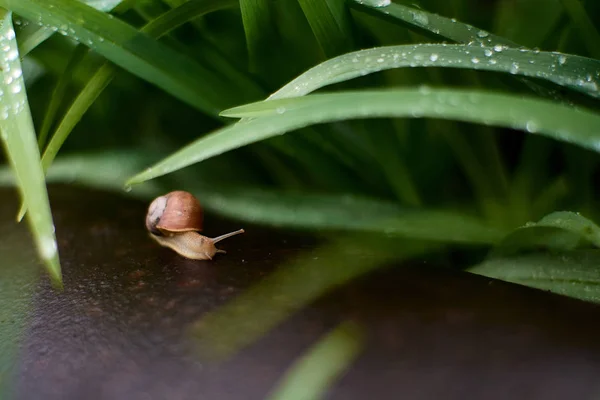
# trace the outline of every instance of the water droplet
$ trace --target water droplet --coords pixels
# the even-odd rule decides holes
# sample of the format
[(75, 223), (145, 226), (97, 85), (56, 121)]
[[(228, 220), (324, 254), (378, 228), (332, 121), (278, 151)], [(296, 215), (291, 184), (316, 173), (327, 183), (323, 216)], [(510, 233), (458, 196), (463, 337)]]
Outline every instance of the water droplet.
[(526, 128), (527, 132), (533, 133), (537, 132), (538, 128), (538, 124), (535, 121), (531, 120), (526, 122)]
[(515, 62), (514, 61), (511, 65), (510, 72), (512, 74), (517, 74), (517, 73), (519, 69), (519, 65)]
[(477, 32), (477, 36), (481, 38), (485, 38), (485, 37), (489, 36), (489, 33), (485, 31), (481, 30)]
[(286, 108), (281, 106), (276, 108), (276, 113), (279, 114), (284, 114), (286, 112)]
[(12, 29), (10, 29), (7, 33), (6, 38), (9, 40), (13, 40), (15, 37), (15, 31)]
[(432, 62), (436, 62), (434, 61), (438, 60), (438, 54), (432, 53), (434, 54), (429, 55), (431, 56), (429, 57)]
[(484, 51), (484, 55), (487, 57), (491, 57), (493, 55), (493, 51), (489, 49), (485, 49)]
[(128, 185), (124, 187), (124, 191), (128, 193), (132, 191), (132, 187), (129, 185)]
[(425, 85), (421, 85), (420, 87), (419, 85), (419, 93), (425, 95), (427, 95), (431, 93), (431, 88), (429, 86)]
[(373, 7), (385, 7), (390, 5), (391, 4), (391, 0), (358, 0), (358, 3), (361, 4), (367, 5)]
[(12, 73), (12, 77), (15, 79), (17, 79), (22, 76), (22, 71), (19, 67), (18, 69), (15, 69)]
[(18, 55), (18, 53), (16, 49), (12, 49), (14, 50), (9, 51), (7, 55), (7, 60), (9, 61), (13, 61), (17, 59)]
[(497, 60), (495, 59), (490, 59), (489, 63), (493, 65), (497, 64)]
[(383, 63), (385, 61), (384, 58), (378, 58), (377, 61), (379, 63)]
[(502, 52), (504, 50), (504, 46), (499, 44), (498, 44), (494, 46), (494, 51), (498, 52)]
[(21, 90), (22, 89), (20, 84), (15, 84), (11, 89), (12, 93), (16, 94), (20, 92)]
[(471, 61), (473, 64), (477, 64), (481, 61), (477, 58), (475, 57), (471, 59)]
[(427, 25), (429, 21), (427, 15), (423, 13), (413, 12), (411, 12), (412, 17), (414, 22), (421, 25), (422, 26)]
[(57, 252), (57, 248), (55, 240), (51, 237), (43, 237), (41, 240), (41, 247), (40, 251), (41, 251), (42, 258), (46, 259), (50, 259), (54, 257), (55, 256)]
[(10, 85), (13, 81), (13, 80), (12, 76), (6, 75), (4, 81), (4, 82), (6, 85)]
[(558, 58), (558, 61), (560, 65), (564, 65), (565, 64), (567, 60), (566, 56), (562, 55), (561, 54)]

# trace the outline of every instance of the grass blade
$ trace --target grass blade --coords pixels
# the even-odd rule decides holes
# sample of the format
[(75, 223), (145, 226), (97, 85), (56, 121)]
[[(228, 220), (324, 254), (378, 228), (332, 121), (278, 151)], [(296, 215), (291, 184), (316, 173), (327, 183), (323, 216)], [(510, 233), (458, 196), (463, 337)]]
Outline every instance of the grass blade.
[(482, 48), (464, 45), (428, 44), (418, 44), (380, 47), (353, 52), (328, 60), (310, 69), (287, 84), (268, 98), (273, 99), (302, 96), (325, 86), (363, 76), (367, 74), (394, 68), (423, 67), (438, 67), (482, 70), (520, 75), (545, 80), (586, 94), (596, 98), (600, 98), (600, 61), (579, 56), (529, 50), (507, 48), (501, 45), (488, 48)]
[(55, 120), (56, 114), (65, 95), (69, 84), (71, 81), (74, 70), (84, 58), (88, 49), (82, 45), (76, 46), (66, 67), (64, 72), (57, 82), (52, 94), (44, 116), (38, 137), (38, 145), (41, 151), (44, 147), (51, 128)]
[(4, 51), (0, 61), (2, 69), (0, 87), (3, 94), (0, 98), (0, 135), (5, 148), (8, 159), (16, 177), (23, 202), (31, 209), (27, 219), (39, 253), (54, 283), (61, 284), (62, 280), (53, 223), (36, 140), (35, 132), (26, 94), (13, 26), (10, 12), (0, 8), (0, 46)]
[(467, 270), (472, 273), (519, 284), (591, 302), (600, 303), (600, 271), (598, 267), (600, 263), (600, 250), (579, 250), (570, 252), (540, 253), (514, 256), (488, 260)]
[(362, 348), (362, 329), (354, 323), (344, 322), (339, 325), (304, 354), (286, 373), (282, 381), (274, 391), (266, 399), (271, 400), (315, 400), (323, 398), (327, 390), (337, 378), (339, 378), (357, 356)]
[(264, 69), (264, 60), (270, 58), (270, 53), (273, 49), (272, 42), (279, 36), (275, 28), (272, 9), (272, 2), (269, 0), (240, 0), (239, 2), (243, 23), (250, 62), (251, 70), (258, 72)]
[(349, 51), (353, 45), (353, 33), (351, 27), (348, 9), (344, 0), (299, 0), (300, 5), (323, 52), (327, 58)]
[(387, 235), (418, 239), (458, 243), (491, 244), (501, 239), (507, 233), (488, 226), (476, 218), (448, 211), (401, 207), (394, 203), (353, 196), (332, 196), (308, 194), (295, 194), (261, 190), (242, 190), (228, 191), (223, 190), (203, 193), (203, 202), (207, 209), (212, 209), (228, 217), (256, 223), (305, 229), (383, 233)]
[(241, 118), (264, 116), (264, 117), (222, 128), (188, 145), (147, 170), (131, 178), (127, 185), (139, 183), (168, 173), (236, 148), (313, 124), (360, 118), (389, 117), (428, 117), (480, 123), (523, 130), (579, 145), (597, 151), (600, 143), (600, 115), (590, 111), (565, 106), (548, 101), (512, 95), (461, 90), (420, 88), (396, 90), (349, 92), (330, 94), (315, 94), (304, 97), (260, 102), (224, 111), (222, 115)]
[(516, 43), (502, 37), (498, 36), (464, 23), (418, 9), (395, 3), (388, 1), (381, 1), (349, 0), (350, 5), (360, 10), (386, 19), (395, 23), (400, 23), (413, 29), (417, 28), (420, 32), (436, 38), (448, 39), (460, 43), (464, 43), (477, 44), (483, 46), (505, 45), (511, 47), (519, 47)]
[(213, 116), (221, 109), (238, 101), (239, 95), (251, 99), (255, 94), (246, 92), (236, 93), (235, 89), (211, 71), (184, 55), (155, 40), (124, 22), (84, 4), (69, 0), (0, 0), (0, 6), (7, 8), (30, 20), (38, 20), (43, 24), (60, 29), (64, 28), (67, 33), (119, 66), (159, 87), (179, 99)]
[(600, 59), (600, 34), (592, 22), (588, 17), (584, 8), (580, 1), (576, 0), (560, 0), (572, 20), (575, 27), (579, 32), (580, 39), (585, 43), (590, 55), (597, 59)]

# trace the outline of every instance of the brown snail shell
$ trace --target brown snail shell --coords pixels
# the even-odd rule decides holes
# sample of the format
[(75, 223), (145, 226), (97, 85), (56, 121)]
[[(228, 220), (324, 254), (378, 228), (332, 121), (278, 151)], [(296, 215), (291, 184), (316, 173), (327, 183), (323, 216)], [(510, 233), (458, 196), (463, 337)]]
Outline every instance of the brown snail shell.
[(146, 227), (148, 231), (155, 235), (163, 235), (174, 232), (202, 231), (203, 225), (203, 210), (199, 201), (191, 193), (183, 191), (174, 191), (157, 198), (150, 204), (146, 219)]

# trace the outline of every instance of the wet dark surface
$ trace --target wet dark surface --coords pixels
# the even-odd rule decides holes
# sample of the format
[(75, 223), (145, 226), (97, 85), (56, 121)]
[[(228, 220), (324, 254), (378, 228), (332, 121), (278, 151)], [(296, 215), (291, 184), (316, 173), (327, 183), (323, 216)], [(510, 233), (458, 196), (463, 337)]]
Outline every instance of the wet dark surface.
[[(221, 366), (214, 366), (191, 351), (192, 342), (185, 333), (190, 324), (260, 280), (285, 259), (316, 246), (312, 238), (244, 225), (247, 233), (220, 244), (229, 253), (211, 262), (184, 260), (167, 249), (161, 248), (147, 237), (143, 225), (146, 204), (88, 190), (52, 188), (51, 197), (64, 274), (65, 292), (57, 293), (43, 278), (33, 296), (32, 316), (26, 326), (17, 366), (16, 398), (56, 400), (87, 399), (262, 399), (299, 355), (339, 321), (351, 318), (367, 327), (366, 347), (348, 372), (327, 394), (330, 399), (593, 399), (600, 395), (600, 307), (534, 290), (463, 273), (432, 269), (426, 265), (383, 269), (334, 292), (296, 314), (252, 346)], [(12, 192), (0, 191), (0, 236), (10, 236), (23, 229), (12, 224), (18, 204)], [(206, 235), (217, 235), (243, 226), (206, 217)]]

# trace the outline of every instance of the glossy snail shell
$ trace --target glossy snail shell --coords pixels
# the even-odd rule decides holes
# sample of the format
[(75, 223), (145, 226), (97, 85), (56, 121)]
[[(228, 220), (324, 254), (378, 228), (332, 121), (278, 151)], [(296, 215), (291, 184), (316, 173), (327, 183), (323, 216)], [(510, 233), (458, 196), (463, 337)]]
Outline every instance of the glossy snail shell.
[(161, 236), (169, 233), (193, 231), (202, 231), (203, 225), (203, 211), (200, 203), (191, 193), (183, 191), (174, 191), (157, 198), (150, 204), (146, 219), (146, 228), (153, 234)]

